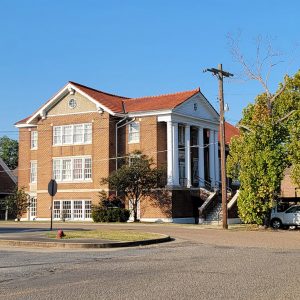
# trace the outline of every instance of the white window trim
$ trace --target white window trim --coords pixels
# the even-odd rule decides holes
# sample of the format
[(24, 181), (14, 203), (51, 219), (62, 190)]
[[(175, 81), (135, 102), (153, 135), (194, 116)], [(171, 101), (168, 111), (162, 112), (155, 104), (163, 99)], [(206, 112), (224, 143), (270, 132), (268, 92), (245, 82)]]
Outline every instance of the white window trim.
[[(93, 182), (92, 178), (93, 172), (93, 164), (92, 157), (90, 156), (68, 156), (64, 157), (53, 157), (52, 162), (52, 175), (54, 179), (54, 161), (60, 161), (59, 167), (60, 166), (59, 172), (60, 174), (59, 179), (56, 179), (57, 182), (62, 183), (82, 183)], [(71, 160), (71, 180), (63, 180), (62, 176), (63, 166), (63, 160)], [(82, 159), (82, 178), (80, 179), (74, 179), (74, 160), (76, 159)], [(89, 178), (85, 179), (85, 159), (90, 159), (91, 161), (91, 178)]]
[[(66, 220), (92, 220), (92, 217), (88, 218), (85, 218), (86, 210), (86, 202), (89, 201), (91, 205), (90, 210), (92, 209), (92, 200), (90, 199), (55, 199), (54, 202), (55, 202), (59, 202), (60, 212), (60, 216), (61, 214), (63, 209), (63, 201), (70, 201), (71, 203), (71, 208), (70, 206), (71, 214), (71, 218), (67, 218)], [(82, 218), (74, 218), (74, 202), (77, 201), (82, 201)], [(54, 203), (53, 204), (53, 217), (55, 216), (54, 211)], [(60, 218), (54, 218), (54, 220), (60, 220), (61, 218), (61, 215), (60, 217)]]
[[(30, 163), (30, 183), (35, 183), (37, 182), (37, 178), (38, 174), (37, 175), (38, 171), (37, 164), (37, 160), (31, 160)], [(35, 169), (36, 173), (35, 176), (35, 180), (32, 180), (33, 172), (32, 174), (33, 169), (32, 167), (34, 163), (36, 165)]]
[[(140, 143), (140, 123), (138, 122), (133, 122), (129, 124), (128, 127), (128, 144), (135, 144)], [(134, 140), (130, 140), (130, 135), (133, 133), (137, 133), (135, 132), (131, 132), (131, 129), (133, 124), (137, 124), (138, 126), (138, 139)]]
[[(76, 145), (83, 145), (92, 144), (93, 134), (93, 128), (92, 123), (80, 123), (76, 124), (67, 124), (63, 125), (53, 126), (52, 133), (53, 138), (52, 139), (52, 146), (55, 147), (65, 146)], [(70, 143), (63, 143), (63, 127), (67, 127), (65, 126), (71, 126), (72, 136), (72, 142)], [(82, 138), (82, 142), (74, 142), (74, 126), (79, 126), (77, 125), (82, 125), (83, 127)], [(85, 127), (86, 125), (90, 125), (91, 127), (91, 140), (86, 142), (85, 141)], [(54, 132), (55, 128), (57, 128), (60, 127), (60, 143), (55, 144), (54, 136)]]
[[(31, 144), (31, 150), (36, 150), (38, 147), (38, 131), (36, 130), (32, 131), (31, 132), (30, 142)], [(35, 141), (36, 142), (36, 146), (33, 146), (33, 142)], [(35, 139), (33, 138), (35, 134), (35, 137), (36, 135)]]

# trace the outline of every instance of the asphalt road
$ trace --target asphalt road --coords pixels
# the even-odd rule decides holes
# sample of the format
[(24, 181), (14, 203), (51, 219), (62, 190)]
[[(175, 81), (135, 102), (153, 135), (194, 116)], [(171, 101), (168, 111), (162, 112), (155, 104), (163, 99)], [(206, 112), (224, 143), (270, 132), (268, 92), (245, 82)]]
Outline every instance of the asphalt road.
[[(300, 231), (290, 232), (286, 231), (276, 232), (235, 232), (225, 233), (219, 230), (198, 230), (194, 227), (188, 227), (155, 225), (153, 226), (137, 226), (141, 230), (170, 234), (176, 237), (176, 241), (158, 245), (145, 247), (108, 250), (71, 250), (67, 251), (42, 249), (0, 248), (0, 299), (188, 299), (300, 299)], [(127, 228), (137, 230), (133, 224)], [(278, 242), (274, 241), (277, 237)]]

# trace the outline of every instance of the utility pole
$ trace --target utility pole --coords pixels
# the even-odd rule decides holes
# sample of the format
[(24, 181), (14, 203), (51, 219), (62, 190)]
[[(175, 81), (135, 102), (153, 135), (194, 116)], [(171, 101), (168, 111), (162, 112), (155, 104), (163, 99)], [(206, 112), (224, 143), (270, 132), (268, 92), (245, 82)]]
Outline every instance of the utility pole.
[(227, 196), (226, 177), (226, 173), (225, 150), (225, 128), (224, 107), (224, 103), (223, 82), (223, 78), (226, 77), (230, 77), (234, 75), (228, 72), (222, 70), (222, 64), (218, 64), (218, 69), (213, 68), (204, 70), (204, 72), (210, 72), (218, 76), (219, 88), (219, 93), (220, 115), (220, 135), (221, 157), (221, 174), (222, 196), (222, 201), (223, 229), (228, 229), (227, 216)]

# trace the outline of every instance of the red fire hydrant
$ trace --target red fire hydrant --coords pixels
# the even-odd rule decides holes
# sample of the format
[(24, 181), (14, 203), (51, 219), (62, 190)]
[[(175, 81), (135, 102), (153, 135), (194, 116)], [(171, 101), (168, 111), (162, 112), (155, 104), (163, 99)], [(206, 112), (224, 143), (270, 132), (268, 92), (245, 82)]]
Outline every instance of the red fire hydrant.
[(62, 239), (65, 235), (62, 229), (61, 229), (57, 231), (57, 235), (56, 238), (58, 239)]

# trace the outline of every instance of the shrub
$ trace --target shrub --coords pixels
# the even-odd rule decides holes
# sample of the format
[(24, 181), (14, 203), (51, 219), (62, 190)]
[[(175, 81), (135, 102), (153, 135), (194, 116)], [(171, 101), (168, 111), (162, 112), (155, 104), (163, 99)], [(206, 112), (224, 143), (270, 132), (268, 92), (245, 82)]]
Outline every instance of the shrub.
[(95, 206), (92, 210), (92, 218), (94, 222), (124, 222), (128, 221), (130, 214), (129, 210), (128, 210), (124, 208), (113, 207), (115, 208), (108, 207), (110, 208), (104, 208), (100, 206)]

